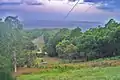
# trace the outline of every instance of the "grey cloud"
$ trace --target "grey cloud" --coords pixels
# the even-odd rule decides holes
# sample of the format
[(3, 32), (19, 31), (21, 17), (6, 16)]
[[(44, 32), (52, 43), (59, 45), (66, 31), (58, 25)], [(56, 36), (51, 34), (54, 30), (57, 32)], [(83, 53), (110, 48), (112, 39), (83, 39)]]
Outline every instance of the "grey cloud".
[(7, 0), (1, 0), (0, 2), (0, 6), (7, 5), (12, 5), (10, 6), (14, 5), (12, 6), (16, 5), (20, 5), (26, 3), (24, 4), (31, 5), (43, 5), (43, 3), (39, 1), (39, 2), (36, 0), (11, 0), (5, 1)]
[(8, 1), (4, 0), (1, 0), (0, 2), (0, 6), (5, 5), (18, 5), (22, 4), (22, 1), (20, 0), (6, 0)]
[(44, 4), (40, 1), (34, 0), (23, 0), (23, 3), (26, 3), (28, 5), (42, 5)]
[(95, 6), (99, 9), (110, 11), (115, 11), (120, 9), (120, 0), (84, 0), (84, 2), (96, 3), (94, 4), (98, 6)]

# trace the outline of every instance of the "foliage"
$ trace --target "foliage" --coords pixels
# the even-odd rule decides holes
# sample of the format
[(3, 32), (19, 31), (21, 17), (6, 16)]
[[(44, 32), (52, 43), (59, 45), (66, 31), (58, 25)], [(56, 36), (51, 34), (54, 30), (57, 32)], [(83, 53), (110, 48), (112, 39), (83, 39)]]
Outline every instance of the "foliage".
[(70, 40), (63, 40), (63, 41), (58, 43), (56, 46), (56, 51), (59, 55), (60, 56), (65, 54), (74, 53), (77, 51), (77, 47), (72, 44), (70, 44), (72, 43), (68, 41)]
[(35, 67), (39, 67), (42, 61), (43, 63), (44, 59), (42, 58), (36, 58), (34, 61), (34, 63)]
[(45, 48), (46, 46), (46, 52), (47, 52), (49, 56), (54, 57), (54, 56), (58, 56), (58, 53), (56, 51), (56, 45), (61, 41), (64, 39), (69, 39), (70, 31), (69, 29), (65, 28), (62, 29), (58, 32), (51, 38), (49, 38), (48, 44), (47, 42)]
[(11, 61), (9, 60), (10, 59), (3, 56), (0, 56), (0, 62), (1, 60), (0, 65), (0, 70), (5, 70), (10, 71), (11, 69)]
[(72, 38), (79, 37), (82, 33), (80, 28), (78, 27), (74, 29), (71, 31), (70, 37)]
[(1, 62), (0, 67), (0, 71), (3, 71), (1, 72), (0, 73), (2, 75), (3, 73), (3, 77), (1, 76), (0, 77), (1, 80), (3, 78), (3, 80), (12, 80), (11, 75), (9, 75), (9, 73), (12, 69), (10, 68), (13, 68), (12, 62), (13, 58), (13, 51), (16, 52), (16, 51), (18, 47), (18, 46), (17, 44), (21, 42), (19, 42), (21, 39), (20, 40), (21, 36), (20, 34), (22, 29), (22, 27), (23, 27), (21, 23), (18, 19), (19, 18), (15, 17), (9, 16), (5, 18), (5, 20), (0, 22), (0, 64)]
[(39, 37), (43, 35), (45, 37), (45, 41), (46, 43), (46, 38), (49, 39), (47, 38), (53, 36), (61, 29), (56, 28), (54, 29), (36, 29), (28, 30), (24, 30), (27, 34), (28, 37), (32, 40)]
[(82, 56), (81, 52), (85, 52), (84, 57), (85, 58), (88, 60), (99, 58), (110, 57), (120, 55), (119, 53), (120, 51), (119, 47), (120, 47), (119, 35), (120, 31), (120, 23), (116, 22), (114, 19), (110, 19), (112, 20), (109, 20), (107, 24), (104, 25), (106, 26), (99, 26), (95, 28), (91, 28), (88, 30), (84, 32), (81, 32), (81, 29), (78, 27), (72, 30), (71, 30), (64, 28), (62, 29), (58, 32), (52, 37), (47, 39), (48, 40), (45, 47), (44, 46), (45, 51), (50, 55), (48, 56), (60, 56), (58, 55), (69, 53), (69, 54), (77, 52), (78, 53), (83, 57), (83, 54)]
[(12, 76), (10, 72), (6, 71), (0, 71), (0, 79), (3, 80), (15, 80)]

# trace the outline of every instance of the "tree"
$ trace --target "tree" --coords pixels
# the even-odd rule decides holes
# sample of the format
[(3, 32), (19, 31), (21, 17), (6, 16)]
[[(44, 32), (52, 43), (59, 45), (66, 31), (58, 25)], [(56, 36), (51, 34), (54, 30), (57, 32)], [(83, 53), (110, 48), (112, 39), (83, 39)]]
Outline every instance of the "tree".
[(72, 44), (70, 44), (72, 43), (68, 41), (70, 40), (62, 40), (64, 41), (60, 42), (56, 45), (56, 51), (58, 54), (58, 56), (66, 55), (67, 54), (76, 53), (77, 49), (77, 47)]
[(72, 38), (81, 36), (82, 33), (80, 28), (78, 27), (74, 29), (71, 31), (70, 37)]
[(18, 50), (17, 49), (16, 45), (20, 45), (19, 44), (21, 41), (22, 37), (21, 33), (22, 27), (23, 27), (21, 22), (19, 21), (18, 16), (12, 17), (14, 16), (9, 16), (7, 17), (6, 17), (4, 21), (5, 21), (5, 22), (8, 26), (10, 30), (11, 30), (9, 34), (10, 34), (11, 40), (11, 45), (13, 46), (12, 50), (13, 50), (14, 64), (15, 73), (17, 69), (16, 70), (17, 64), (16, 60), (17, 61), (16, 59), (16, 55), (17, 51), (20, 51)]
[(64, 39), (69, 39), (70, 31), (69, 29), (65, 28), (62, 29), (53, 36), (54, 37), (49, 38), (48, 44), (47, 42), (46, 45), (46, 51), (48, 54), (48, 55), (53, 57), (58, 56), (58, 53), (56, 51), (56, 45)]
[(0, 67), (0, 79), (5, 80), (12, 80), (12, 78), (10, 74), (11, 74), (11, 71), (13, 67), (12, 64), (12, 55), (11, 57), (12, 51), (12, 46), (11, 48), (12, 44), (11, 46), (12, 43), (11, 42), (13, 39), (11, 35), (12, 31), (12, 27), (11, 27), (5, 22), (1, 21), (0, 24), (0, 64), (1, 62)]

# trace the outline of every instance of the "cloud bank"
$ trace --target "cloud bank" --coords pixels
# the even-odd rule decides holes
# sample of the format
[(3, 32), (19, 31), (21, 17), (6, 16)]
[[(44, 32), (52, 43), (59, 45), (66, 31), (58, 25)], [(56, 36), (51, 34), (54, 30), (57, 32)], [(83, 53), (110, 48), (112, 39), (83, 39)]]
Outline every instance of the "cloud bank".
[[(68, 2), (68, 0), (50, 0), (52, 1), (46, 0), (0, 0), (0, 16), (5, 16), (11, 14), (20, 16), (23, 20), (63, 20), (66, 15), (76, 2)], [(118, 18), (120, 15), (119, 8), (119, 4), (120, 0), (80, 0), (80, 4), (77, 5), (71, 13), (67, 19), (67, 20), (82, 21), (80, 20), (97, 21), (103, 21), (109, 18)], [(95, 5), (91, 6), (91, 4), (88, 3), (91, 3)], [(110, 11), (112, 12), (109, 12)]]
[(84, 0), (84, 2), (88, 2), (96, 4), (96, 7), (99, 9), (101, 9), (109, 11), (115, 11), (120, 9), (120, 0)]

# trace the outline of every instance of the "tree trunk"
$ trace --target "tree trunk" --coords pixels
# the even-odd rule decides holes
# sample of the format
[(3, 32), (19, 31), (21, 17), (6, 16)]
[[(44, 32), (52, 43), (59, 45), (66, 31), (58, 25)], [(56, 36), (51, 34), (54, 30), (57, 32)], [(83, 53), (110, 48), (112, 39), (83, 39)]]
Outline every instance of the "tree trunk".
[(86, 61), (88, 61), (88, 57), (86, 51), (84, 54)]
[(17, 72), (17, 65), (16, 56), (16, 52), (14, 50), (14, 72)]

